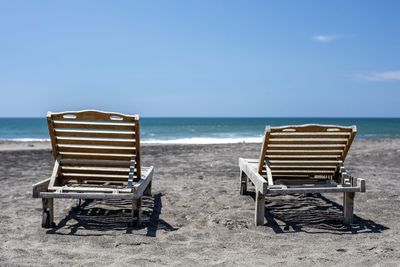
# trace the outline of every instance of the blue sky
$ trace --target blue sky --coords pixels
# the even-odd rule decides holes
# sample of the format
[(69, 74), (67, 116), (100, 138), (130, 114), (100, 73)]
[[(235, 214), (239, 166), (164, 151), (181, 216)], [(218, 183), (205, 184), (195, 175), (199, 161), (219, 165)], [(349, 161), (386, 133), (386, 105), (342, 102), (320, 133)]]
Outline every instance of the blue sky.
[(143, 116), (189, 116), (300, 117), (304, 116), (331, 117), (400, 117), (400, 1), (143, 1), (0, 1), (0, 116), (44, 116), (46, 112), (92, 108), (139, 114)]

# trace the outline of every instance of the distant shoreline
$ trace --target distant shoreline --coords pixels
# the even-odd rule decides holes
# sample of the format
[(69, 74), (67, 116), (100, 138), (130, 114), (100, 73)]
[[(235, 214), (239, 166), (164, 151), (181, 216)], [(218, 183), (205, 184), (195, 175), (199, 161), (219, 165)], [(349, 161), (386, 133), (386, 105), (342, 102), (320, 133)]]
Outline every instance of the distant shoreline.
[[(328, 118), (324, 119), (310, 118), (142, 118), (140, 123), (141, 127), (140, 135), (142, 143), (163, 144), (218, 144), (241, 143), (261, 143), (266, 125), (279, 126), (286, 125), (317, 124), (357, 126), (357, 137), (364, 139), (400, 138), (400, 119), (354, 119), (350, 118), (342, 119), (336, 119)], [(48, 127), (45, 118), (29, 119), (5, 119), (0, 118), (0, 142), (4, 141), (31, 142), (49, 141)]]

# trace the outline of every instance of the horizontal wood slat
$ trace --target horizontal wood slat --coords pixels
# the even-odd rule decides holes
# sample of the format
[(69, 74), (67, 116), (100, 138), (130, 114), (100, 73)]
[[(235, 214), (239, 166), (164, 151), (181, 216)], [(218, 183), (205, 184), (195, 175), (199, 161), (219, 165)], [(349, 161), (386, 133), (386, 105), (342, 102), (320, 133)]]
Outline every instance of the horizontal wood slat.
[(128, 179), (128, 175), (116, 175), (98, 174), (78, 173), (62, 173), (62, 178), (65, 180), (94, 180), (101, 181), (105, 180), (110, 181), (116, 180), (117, 181), (127, 181)]
[(267, 150), (267, 152), (268, 156), (275, 155), (335, 155), (339, 157), (341, 156), (342, 150)]
[(319, 159), (317, 160), (326, 159), (338, 159), (338, 156), (334, 155), (267, 155), (266, 158), (271, 160), (274, 159), (291, 159), (295, 160), (302, 159), (306, 160), (313, 159)]
[(71, 152), (98, 153), (102, 153), (107, 154), (105, 153), (118, 154), (135, 154), (135, 147), (126, 147), (104, 146), (100, 146), (78, 145), (64, 145), (60, 144), (58, 145), (57, 145), (59, 153), (60, 152)]
[(122, 139), (112, 138), (114, 139), (108, 138), (96, 138), (64, 137), (58, 136), (57, 135), (56, 140), (58, 144), (72, 144), (91, 145), (95, 145), (116, 146), (134, 146), (135, 144), (136, 139)]
[(330, 170), (272, 170), (272, 174), (301, 174), (305, 175), (310, 174), (330, 174), (334, 173)]
[(336, 168), (336, 166), (334, 165), (328, 166), (320, 165), (322, 166), (317, 166), (313, 165), (311, 166), (287, 165), (271, 165), (271, 168), (275, 169), (273, 170), (282, 169), (305, 169), (303, 170), (312, 169), (321, 169), (319, 170), (328, 169), (335, 170)]
[(271, 138), (273, 139), (269, 139), (269, 143), (274, 144), (346, 144), (348, 140), (349, 139), (340, 138), (334, 139), (336, 138)]
[(270, 160), (270, 162), (271, 166), (278, 165), (284, 165), (288, 164), (289, 165), (332, 165), (336, 166), (342, 162), (343, 161), (337, 160), (331, 160), (307, 159), (303, 160), (301, 159), (297, 159), (295, 160)]
[(326, 185), (326, 179), (324, 178), (320, 178), (310, 177), (298, 175), (283, 175), (278, 178), (280, 182), (286, 185), (298, 185), (311, 184), (316, 185), (320, 184), (324, 186)]
[(133, 131), (110, 131), (88, 130), (84, 130), (62, 129), (54, 129), (56, 137), (57, 136), (62, 136), (83, 137), (90, 137), (111, 138), (123, 138), (127, 139), (128, 138), (132, 139), (135, 138), (135, 132)]
[(103, 167), (98, 167), (72, 166), (63, 166), (61, 167), (62, 173), (78, 173), (107, 174), (128, 175), (129, 175), (130, 169), (128, 168), (123, 168), (107, 167), (109, 168)]
[(135, 124), (136, 123), (122, 123), (104, 122), (100, 122), (78, 121), (63, 121), (55, 120), (57, 121), (53, 121), (54, 128), (58, 129), (59, 128), (68, 128), (73, 129), (77, 128), (82, 129), (93, 129), (112, 130), (119, 130), (130, 131), (134, 130)]
[[(278, 180), (277, 179), (281, 180), (282, 178), (289, 179), (296, 179), (296, 180), (300, 179), (304, 179), (304, 181), (314, 180), (315, 181), (320, 181), (330, 179), (330, 175), (326, 175), (322, 177), (312, 177), (312, 175), (310, 174), (275, 174), (273, 177), (274, 180)], [(266, 175), (265, 171), (264, 173), (263, 171), (262, 175)]]
[(128, 168), (133, 164), (135, 163), (130, 160), (131, 159), (123, 160), (110, 160), (90, 159), (75, 159), (63, 158), (60, 160), (62, 166), (84, 166), (105, 167), (123, 167)]
[(292, 150), (324, 150), (335, 149), (339, 149), (343, 150), (345, 146), (345, 144), (268, 144), (268, 149), (271, 150), (276, 149), (281, 150), (285, 149)]
[(348, 132), (276, 132), (270, 134), (270, 138), (321, 138), (341, 138), (345, 137), (347, 138), (352, 133)]
[(130, 154), (117, 154), (93, 153), (73, 152), (59, 152), (60, 155), (65, 158), (71, 158), (80, 159), (78, 158), (87, 159), (97, 159), (116, 160), (129, 160), (136, 155)]

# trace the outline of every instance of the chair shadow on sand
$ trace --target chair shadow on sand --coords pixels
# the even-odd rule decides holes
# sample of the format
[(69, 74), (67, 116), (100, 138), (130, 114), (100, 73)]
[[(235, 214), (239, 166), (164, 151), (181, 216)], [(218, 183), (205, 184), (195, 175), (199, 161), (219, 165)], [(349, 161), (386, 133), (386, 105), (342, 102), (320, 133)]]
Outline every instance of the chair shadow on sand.
[[(364, 219), (354, 214), (353, 220), (353, 224), (349, 226), (343, 225), (343, 206), (319, 194), (305, 194), (278, 196), (271, 196), (266, 198), (265, 217), (267, 222), (265, 226), (271, 227), (275, 233), (280, 233), (303, 232), (314, 234), (321, 233), (328, 233), (341, 235), (346, 234), (379, 233), (390, 228), (372, 221)], [(247, 192), (254, 200), (255, 198), (255, 192)], [(279, 225), (278, 221), (282, 222)]]
[[(72, 207), (69, 212), (54, 228), (47, 231), (47, 234), (73, 235), (94, 236), (105, 235), (107, 231), (124, 231), (127, 233), (132, 233), (143, 228), (147, 230), (146, 236), (156, 237), (157, 230), (174, 231), (178, 229), (172, 226), (164, 220), (160, 218), (162, 207), (162, 203), (161, 194), (159, 193), (152, 196), (144, 196), (142, 199), (142, 222), (140, 228), (130, 226), (132, 210), (130, 201), (122, 200), (115, 200), (99, 201), (87, 200), (82, 203), (80, 207)], [(90, 230), (94, 233), (77, 233), (81, 230)]]

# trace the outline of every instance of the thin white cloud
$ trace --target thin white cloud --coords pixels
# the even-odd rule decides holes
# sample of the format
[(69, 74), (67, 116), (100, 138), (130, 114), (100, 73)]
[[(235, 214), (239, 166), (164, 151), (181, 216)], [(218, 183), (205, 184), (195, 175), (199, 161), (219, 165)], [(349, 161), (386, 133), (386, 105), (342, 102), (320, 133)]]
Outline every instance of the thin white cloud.
[(370, 73), (366, 73), (360, 74), (356, 76), (358, 79), (370, 81), (379, 81), (377, 82), (384, 81), (400, 81), (400, 70), (394, 70), (396, 71), (378, 72)]
[(328, 43), (326, 42), (331, 42), (339, 38), (341, 36), (337, 35), (315, 35), (317, 36), (313, 36), (312, 38), (314, 41)]

